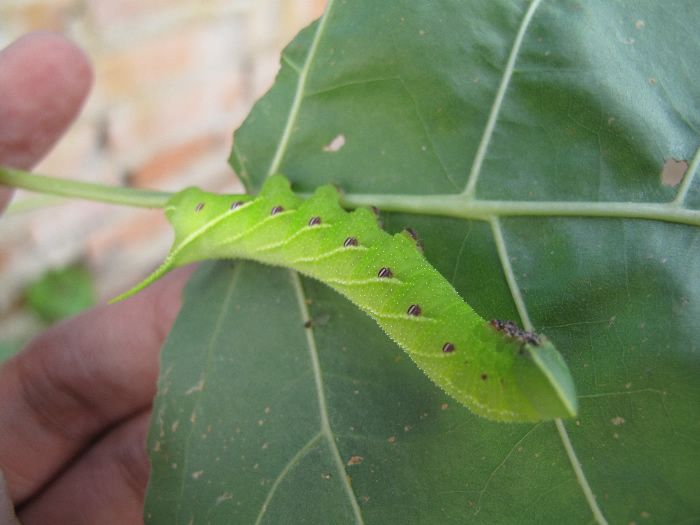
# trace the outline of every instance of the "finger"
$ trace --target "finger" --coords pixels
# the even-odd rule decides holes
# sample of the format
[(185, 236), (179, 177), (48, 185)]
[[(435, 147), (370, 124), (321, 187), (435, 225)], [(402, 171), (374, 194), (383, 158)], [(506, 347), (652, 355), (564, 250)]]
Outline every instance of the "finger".
[[(89, 59), (76, 45), (66, 38), (52, 33), (35, 33), (22, 38), (0, 52), (0, 165), (29, 170), (50, 150), (78, 114), (91, 87), (93, 75)], [(10, 197), (11, 191), (0, 186), (0, 211)]]
[(181, 290), (193, 268), (183, 268), (173, 272), (140, 293), (116, 304), (100, 307), (49, 329), (29, 344), (26, 349), (0, 367), (0, 466), (4, 472), (16, 505), (32, 495), (105, 428), (150, 406), (156, 391), (159, 352), (181, 304)]
[(2, 125), (0, 129), (0, 160), (3, 164), (21, 169), (29, 169), (47, 153), (77, 115), (89, 91), (93, 76), (89, 60), (77, 46), (65, 37), (51, 33), (36, 33), (21, 38), (0, 53), (0, 112)]
[(145, 444), (150, 418), (150, 411), (145, 411), (119, 425), (98, 441), (70, 467), (59, 475), (35, 498), (16, 511), (23, 525), (61, 523), (76, 525), (111, 524), (125, 525), (143, 523), (142, 513), (149, 473), (149, 467)]

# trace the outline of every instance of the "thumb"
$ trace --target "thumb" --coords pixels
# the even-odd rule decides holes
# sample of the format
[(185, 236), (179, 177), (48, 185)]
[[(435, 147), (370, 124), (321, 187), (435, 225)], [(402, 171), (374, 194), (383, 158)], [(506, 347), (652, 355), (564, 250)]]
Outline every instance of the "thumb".
[(2, 472), (0, 469), (0, 525), (20, 525), (20, 524), (15, 515), (13, 503), (10, 496), (9, 489)]

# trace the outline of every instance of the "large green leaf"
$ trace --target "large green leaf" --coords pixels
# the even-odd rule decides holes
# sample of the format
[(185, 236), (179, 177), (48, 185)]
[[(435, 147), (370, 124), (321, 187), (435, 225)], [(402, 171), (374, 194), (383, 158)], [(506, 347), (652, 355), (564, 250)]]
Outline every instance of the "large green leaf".
[[(699, 9), (696, 1), (496, 1), (330, 0), (325, 17), (302, 32), (284, 52), (278, 80), (237, 133), (231, 163), (253, 192), (273, 172), (285, 173), (303, 193), (330, 181), (344, 188), (346, 205), (377, 204), (389, 232), (409, 225), (421, 233), (426, 256), (483, 318), (508, 318), (547, 334), (568, 361), (577, 386), (581, 410), (576, 420), (537, 424), (499, 424), (478, 418), (434, 386), (368, 317), (323, 285), (287, 271), (240, 262), (203, 265), (187, 288), (184, 307), (163, 351), (160, 385), (149, 442), (153, 471), (145, 511), (147, 520), (160, 523), (585, 523), (691, 523), (700, 516), (700, 354), (697, 335), (700, 329), (700, 185), (694, 177), (700, 162)], [(664, 184), (663, 165), (671, 158), (690, 164), (681, 185)]]

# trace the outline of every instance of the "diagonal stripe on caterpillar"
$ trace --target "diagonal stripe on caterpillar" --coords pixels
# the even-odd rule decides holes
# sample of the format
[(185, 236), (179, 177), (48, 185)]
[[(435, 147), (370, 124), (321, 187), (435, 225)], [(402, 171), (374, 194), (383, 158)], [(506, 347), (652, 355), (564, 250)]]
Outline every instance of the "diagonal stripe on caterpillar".
[(306, 201), (294, 194), (287, 179), (277, 174), (267, 180), (258, 196), (209, 194), (193, 187), (175, 194), (168, 202), (166, 214), (175, 231), (175, 240), (165, 263), (149, 277), (116, 301), (135, 293), (172, 269), (199, 260), (217, 258), (243, 258), (293, 269), (323, 282), (345, 296), (378, 322), (385, 332), (405, 350), (419, 367), (439, 386), (478, 415), (497, 421), (535, 421), (576, 416), (577, 402), (573, 380), (564, 359), (545, 337), (520, 330), (512, 322), (497, 320), (486, 322), (463, 301), (446, 279), (426, 261), (415, 232), (409, 228), (393, 237), (378, 227), (376, 213), (366, 208), (347, 212), (338, 205), (338, 190), (330, 185), (321, 187)]

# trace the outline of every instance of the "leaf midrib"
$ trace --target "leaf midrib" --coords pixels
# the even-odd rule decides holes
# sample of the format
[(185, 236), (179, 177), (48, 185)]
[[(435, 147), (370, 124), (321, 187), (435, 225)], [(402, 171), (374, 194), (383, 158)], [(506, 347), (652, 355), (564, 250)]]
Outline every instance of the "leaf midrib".
[[(338, 471), (339, 477), (352, 507), (357, 525), (363, 524), (363, 518), (353, 491), (345, 471), (345, 467), (336, 444), (331, 426), (330, 421), (317, 346), (315, 340), (313, 329), (306, 329), (306, 336), (318, 399), (318, 404), (321, 427), (320, 431), (325, 438), (332, 453), (334, 462)], [(295, 271), (289, 269), (298, 301), (298, 305), (305, 323), (311, 320), (308, 309), (305, 295), (299, 274)]]
[[(691, 163), (679, 187), (674, 199), (666, 203), (650, 202), (608, 201), (547, 201), (495, 200), (481, 199), (468, 195), (466, 190), (460, 194), (413, 195), (409, 194), (343, 194), (340, 199), (341, 205), (347, 208), (354, 208), (371, 205), (386, 211), (443, 216), (474, 220), (492, 221), (495, 217), (518, 216), (559, 217), (599, 217), (647, 219), (696, 226), (700, 226), (700, 210), (695, 210), (685, 207), (685, 200), (700, 170), (700, 147), (698, 147)], [(470, 182), (477, 179), (470, 177)]]
[[(312, 329), (306, 329), (305, 332), (317, 396), (320, 426), (319, 431), (304, 444), (282, 469), (273, 483), (262, 505), (255, 523), (258, 524), (262, 522), (270, 502), (272, 501), (278, 487), (292, 469), (319, 440), (325, 438), (328, 446), (331, 451), (338, 474), (338, 478), (342, 484), (355, 517), (355, 522), (359, 525), (364, 523), (361, 511), (357, 503), (356, 497), (348, 480), (343, 462), (335, 440), (330, 421), (317, 346)], [(304, 322), (311, 320), (308, 310), (305, 293), (298, 273), (290, 269), (289, 271), (297, 299), (298, 306)]]
[(519, 216), (556, 217), (599, 217), (648, 219), (681, 224), (700, 226), (700, 210), (694, 210), (679, 206), (675, 199), (667, 203), (568, 201), (545, 201), (483, 200), (454, 194), (419, 195), (399, 194), (344, 194), (340, 200), (342, 207), (355, 208), (372, 205), (383, 211), (443, 216), (472, 220), (488, 221), (495, 217)]

